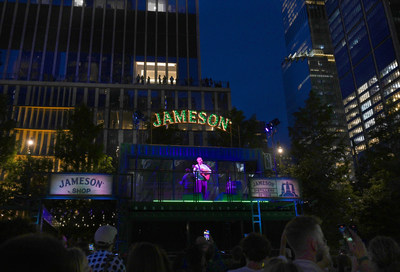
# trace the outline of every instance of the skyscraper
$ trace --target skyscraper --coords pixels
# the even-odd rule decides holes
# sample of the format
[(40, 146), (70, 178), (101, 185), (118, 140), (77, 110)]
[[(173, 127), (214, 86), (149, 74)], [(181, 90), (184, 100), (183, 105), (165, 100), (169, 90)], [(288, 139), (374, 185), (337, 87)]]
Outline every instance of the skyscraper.
[(386, 111), (385, 104), (388, 99), (393, 99), (399, 109), (400, 89), (400, 73), (398, 65), (400, 56), (398, 36), (400, 32), (399, 23), (399, 1), (355, 0), (326, 0), (326, 8), (329, 19), (329, 24), (337, 67), (343, 101), (350, 138), (354, 149), (358, 153), (366, 149), (370, 141), (375, 139), (368, 139), (368, 131), (374, 127), (376, 118)]
[(293, 113), (297, 112), (299, 108), (304, 106), (311, 90), (314, 90), (319, 95), (323, 102), (331, 106), (335, 113), (332, 126), (344, 131), (344, 127), (343, 108), (341, 104), (340, 92), (329, 32), (328, 23), (325, 10), (324, 2), (318, 1), (290, 0), (282, 0), (282, 12), (287, 52), (287, 56), (282, 64), (285, 95), (289, 125), (290, 127), (294, 127), (294, 120)]
[[(12, 110), (12, 116), (17, 122), (17, 138), (23, 143), (19, 154), (25, 154), (27, 140), (33, 138), (32, 155), (53, 155), (56, 129), (65, 128), (69, 112), (82, 102), (93, 110), (95, 123), (104, 125), (105, 131), (98, 140), (104, 143), (106, 153), (113, 154), (120, 143), (135, 143), (138, 138), (141, 143), (150, 137), (149, 129), (143, 121), (140, 128), (140, 137), (136, 137), (133, 121), (133, 113), (140, 111), (149, 122), (157, 112), (189, 109), (208, 113), (223, 114), (230, 110), (230, 90), (224, 83), (201, 80), (199, 47), (198, 0), (14, 0), (0, 0), (0, 92), (8, 95)], [(207, 146), (209, 136), (214, 127), (189, 124), (179, 124), (184, 144)]]

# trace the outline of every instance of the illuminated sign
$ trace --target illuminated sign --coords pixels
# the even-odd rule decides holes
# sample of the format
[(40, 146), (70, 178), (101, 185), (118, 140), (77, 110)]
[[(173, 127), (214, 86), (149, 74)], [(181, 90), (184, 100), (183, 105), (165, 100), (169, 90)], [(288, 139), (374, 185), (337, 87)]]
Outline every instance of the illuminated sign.
[(112, 181), (113, 179), (111, 175), (97, 174), (73, 173), (65, 173), (61, 174), (51, 174), (50, 182), (49, 195), (59, 195), (80, 196), (93, 195), (104, 196), (108, 196), (112, 195)]
[(253, 178), (250, 180), (251, 196), (254, 198), (300, 198), (300, 190), (299, 185), (297, 181), (289, 178)]
[(228, 127), (228, 125), (233, 124), (231, 120), (222, 116), (219, 116), (213, 113), (208, 115), (205, 111), (198, 112), (194, 110), (182, 110), (180, 111), (176, 110), (170, 111), (172, 112), (165, 111), (162, 113), (155, 113), (155, 117), (156, 121), (152, 123), (154, 127), (158, 127), (168, 125), (186, 123), (190, 124), (194, 124), (207, 125), (221, 130), (226, 131)]

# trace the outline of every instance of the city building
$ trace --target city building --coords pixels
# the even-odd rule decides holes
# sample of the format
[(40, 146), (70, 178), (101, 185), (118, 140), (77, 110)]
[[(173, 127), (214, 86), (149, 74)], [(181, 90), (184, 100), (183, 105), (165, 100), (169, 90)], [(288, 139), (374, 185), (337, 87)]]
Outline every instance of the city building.
[(400, 106), (400, 80), (399, 61), (400, 53), (399, 48), (400, 18), (398, 1), (355, 0), (349, 1), (326, 0), (326, 9), (329, 20), (329, 25), (337, 68), (343, 102), (349, 134), (353, 148), (357, 154), (368, 148), (369, 143), (375, 139), (368, 139), (368, 131), (374, 127), (377, 117), (386, 112), (386, 103), (389, 99), (397, 103), (397, 110)]
[[(120, 143), (151, 143), (152, 122), (157, 122), (155, 114), (173, 110), (182, 111), (203, 112), (208, 116), (224, 116), (231, 108), (230, 91), (226, 83), (201, 78), (199, 39), (198, 0), (134, 0), (130, 1), (80, 0), (27, 0), (5, 1), (0, 2), (0, 92), (8, 95), (16, 125), (17, 138), (22, 144), (19, 154), (27, 154), (28, 147), (31, 155), (44, 156), (53, 156), (56, 130), (65, 128), (70, 110), (82, 103), (91, 108), (94, 114), (94, 122), (104, 126), (104, 132), (97, 140), (102, 142), (107, 154), (114, 155)], [(178, 125), (181, 132), (182, 145), (208, 146), (211, 135), (219, 124), (214, 119), (209, 126), (187, 122)], [(137, 131), (134, 122), (135, 113), (148, 122), (140, 122)]]
[(289, 126), (294, 128), (295, 126), (293, 113), (298, 112), (300, 108), (304, 107), (307, 99), (311, 90), (315, 90), (323, 102), (332, 107), (334, 114), (334, 118), (332, 126), (346, 134), (346, 130), (338, 80), (329, 31), (328, 21), (325, 10), (324, 2), (320, 1), (288, 0), (282, 0), (282, 11), (285, 39), (287, 51), (287, 56), (282, 64), (284, 88)]

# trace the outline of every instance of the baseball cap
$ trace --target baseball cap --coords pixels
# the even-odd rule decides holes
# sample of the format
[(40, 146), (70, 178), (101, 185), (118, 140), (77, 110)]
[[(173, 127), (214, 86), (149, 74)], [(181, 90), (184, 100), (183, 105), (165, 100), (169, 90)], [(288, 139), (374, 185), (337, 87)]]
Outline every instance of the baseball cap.
[(97, 230), (94, 236), (94, 240), (96, 244), (101, 245), (110, 245), (114, 243), (114, 240), (117, 234), (117, 230), (115, 227), (108, 225), (103, 225), (105, 226), (100, 226)]

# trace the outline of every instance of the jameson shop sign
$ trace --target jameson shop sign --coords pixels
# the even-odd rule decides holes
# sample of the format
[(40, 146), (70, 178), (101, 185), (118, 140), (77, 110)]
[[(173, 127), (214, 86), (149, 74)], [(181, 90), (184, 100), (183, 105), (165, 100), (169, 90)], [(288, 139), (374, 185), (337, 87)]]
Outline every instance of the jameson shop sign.
[(95, 174), (73, 173), (64, 174), (52, 174), (50, 180), (50, 186), (49, 195), (68, 195), (73, 196), (92, 195), (107, 196), (112, 195), (112, 180), (113, 180), (111, 175)]
[(203, 111), (199, 112), (192, 110), (174, 110), (170, 112), (166, 111), (159, 113), (155, 113), (155, 121), (152, 123), (154, 127), (158, 127), (175, 124), (196, 124), (205, 125), (219, 129), (223, 131), (227, 131), (228, 126), (232, 124), (231, 120), (225, 117), (217, 115), (213, 113), (207, 113)]
[(250, 187), (251, 197), (256, 198), (300, 198), (300, 190), (298, 182), (297, 180), (286, 178), (251, 178), (250, 181)]

